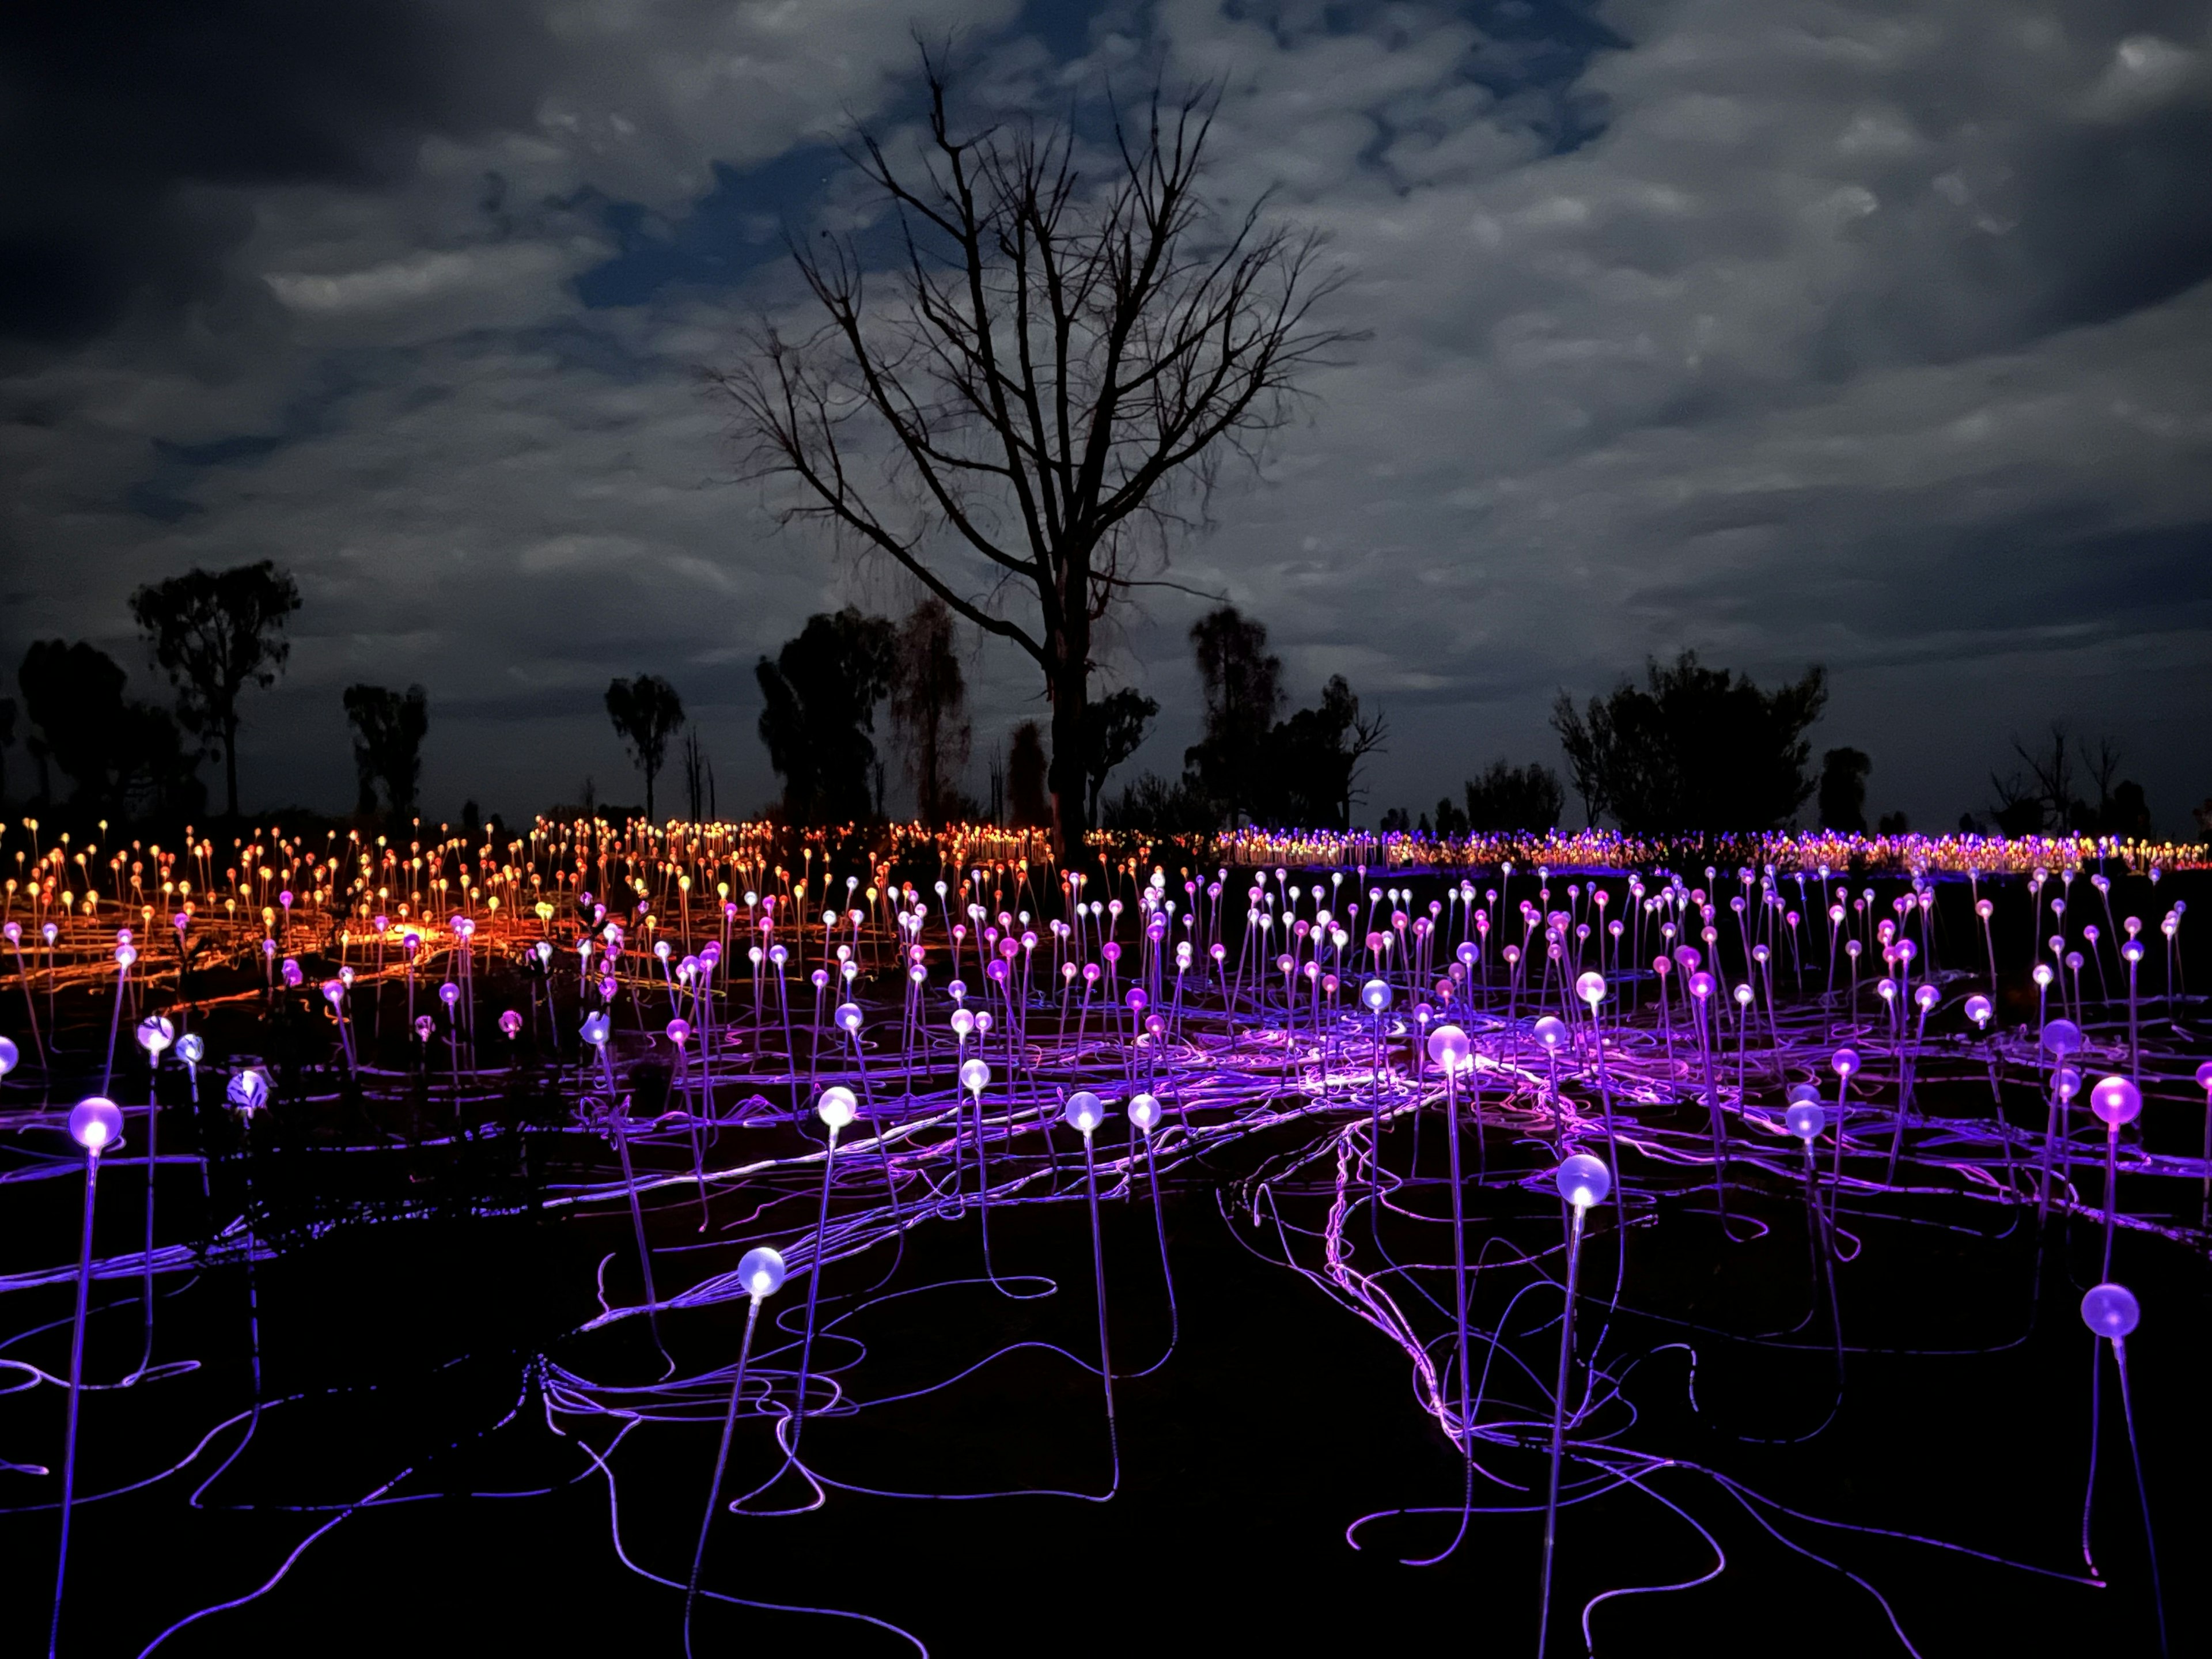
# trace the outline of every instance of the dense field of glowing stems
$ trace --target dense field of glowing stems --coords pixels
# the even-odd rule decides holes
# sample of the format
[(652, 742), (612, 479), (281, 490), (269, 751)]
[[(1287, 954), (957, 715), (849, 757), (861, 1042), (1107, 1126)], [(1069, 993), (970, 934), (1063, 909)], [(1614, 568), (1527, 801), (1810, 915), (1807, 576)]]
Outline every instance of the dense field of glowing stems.
[[(1088, 869), (1060, 870), (1036, 832), (540, 822), (518, 839), (408, 842), (336, 831), (109, 848), (9, 831), (0, 1020), (7, 1214), (0, 1419), (12, 1650), (97, 1651), (82, 1631), (133, 1543), (105, 1520), (128, 1494), (156, 1532), (245, 1512), (270, 1521), (184, 1598), (100, 1625), (137, 1651), (203, 1651), (361, 1515), (457, 1490), (431, 1449), (374, 1476), (254, 1453), (305, 1397), (264, 1385), (256, 1275), (342, 1231), (392, 1236), (452, 1195), (420, 1172), (465, 1167), (461, 1206), (595, 1231), (590, 1315), (514, 1365), (513, 1407), (477, 1436), (549, 1435), (538, 1477), (495, 1494), (513, 1504), (584, 1483), (604, 1487), (602, 1563), (663, 1598), (635, 1650), (970, 1650), (957, 1607), (908, 1604), (855, 1573), (834, 1606), (781, 1595), (779, 1530), (827, 1507), (957, 1497), (1052, 1509), (1111, 1502), (1146, 1447), (1117, 1431), (1116, 1389), (1170, 1386), (1184, 1338), (1170, 1212), (1234, 1232), (1249, 1275), (1296, 1275), (1343, 1341), (1394, 1345), (1407, 1392), (1316, 1410), (1316, 1442), (1334, 1413), (1423, 1413), (1457, 1464), (1454, 1489), (1328, 1520), (1334, 1550), (1465, 1577), (1520, 1650), (1639, 1652), (1659, 1600), (1729, 1594), (1722, 1514), (1833, 1575), (1900, 1652), (1940, 1651), (1905, 1611), (1964, 1562), (2029, 1603), (2091, 1596), (2142, 1650), (2204, 1628), (2203, 1600), (2154, 1500), (2160, 1431), (2130, 1390), (2130, 1337), (2203, 1313), (2196, 1273), (2212, 1240), (2212, 1049), (2188, 975), (2188, 903), (2206, 848), (2104, 842), (1766, 836), (1635, 842), (1599, 832), (1461, 841), (1258, 834), (1153, 845), (1097, 838)], [(1849, 1417), (1862, 1355), (2000, 1350), (2038, 1320), (2066, 1322), (2090, 1386), (2036, 1448), (2049, 1510), (2004, 1532), (2027, 1547), (1779, 1498), (1731, 1468), (1729, 1447), (1788, 1459)], [(1015, 1349), (1043, 1349), (1091, 1401), (1048, 1422), (1086, 1481), (980, 1487), (948, 1456), (933, 1488), (892, 1484), (845, 1453), (847, 1425), (978, 1389)], [(1966, 1256), (2002, 1251), (2003, 1308), (1954, 1340), (1901, 1338), (1853, 1268), (1920, 1228)], [(1703, 1461), (1645, 1443), (1639, 1388), (1697, 1402), (1698, 1356), (1743, 1349), (1787, 1356), (1790, 1388), (1735, 1405)], [(1577, 1551), (1578, 1518), (1627, 1499), (1678, 1571)], [(958, 1358), (920, 1381), (890, 1364), (902, 1322), (928, 1322)], [(1080, 1313), (1049, 1342), (1007, 1340), (991, 1308), (1018, 1302)], [(1742, 1304), (1682, 1291), (1682, 1262), (1755, 1265)], [(1080, 1274), (1025, 1261), (1041, 1225), (1081, 1245)], [(882, 1525), (927, 1529), (945, 1510), (915, 1505)], [(2131, 1263), (2187, 1295), (2131, 1292)], [(398, 1162), (398, 1188), (348, 1173)]]

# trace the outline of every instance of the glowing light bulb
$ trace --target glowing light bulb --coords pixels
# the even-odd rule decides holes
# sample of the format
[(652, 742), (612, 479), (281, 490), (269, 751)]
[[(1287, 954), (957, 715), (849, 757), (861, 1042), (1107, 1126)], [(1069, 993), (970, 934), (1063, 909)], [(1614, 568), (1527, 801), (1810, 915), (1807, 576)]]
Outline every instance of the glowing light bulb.
[(1064, 1121), (1087, 1136), (1103, 1123), (1105, 1115), (1103, 1104), (1099, 1097), (1086, 1090), (1071, 1094), (1063, 1109)]
[(1610, 1171), (1600, 1159), (1587, 1154), (1576, 1154), (1565, 1160), (1555, 1173), (1555, 1184), (1562, 1198), (1579, 1212), (1603, 1201), (1610, 1191), (1612, 1182)]
[(1567, 1042), (1569, 1034), (1565, 1024), (1555, 1017), (1547, 1015), (1535, 1021), (1531, 1031), (1537, 1042), (1548, 1050), (1555, 1052)]
[(1363, 985), (1360, 994), (1360, 1001), (1370, 1012), (1379, 1013), (1390, 1006), (1394, 993), (1387, 981), (1380, 979), (1370, 979)]
[(1575, 988), (1577, 996), (1594, 1009), (1607, 996), (1607, 986), (1603, 975), (1595, 971), (1588, 971), (1577, 980)]
[(1861, 1068), (1860, 1056), (1851, 1048), (1845, 1047), (1836, 1050), (1831, 1059), (1832, 1067), (1838, 1077), (1847, 1079)]
[(2042, 1046), (2055, 1054), (2063, 1055), (2078, 1051), (2083, 1047), (2084, 1040), (2081, 1028), (2070, 1021), (2062, 1018), (2050, 1021), (2044, 1026), (2041, 1036)]
[(2091, 1111), (2112, 1131), (2134, 1120), (2141, 1112), (2142, 1103), (2140, 1090), (2128, 1079), (2114, 1075), (2100, 1079), (2090, 1090), (2089, 1101)]
[(840, 1131), (854, 1121), (857, 1115), (857, 1101), (851, 1091), (841, 1085), (833, 1085), (823, 1091), (816, 1109), (818, 1118), (833, 1131)]
[(160, 1055), (172, 1045), (174, 1035), (173, 1024), (164, 1016), (153, 1015), (140, 1022), (136, 1030), (136, 1040), (147, 1052), (150, 1059), (158, 1061)]
[(2080, 1310), (2083, 1322), (2096, 1336), (2116, 1340), (2123, 1340), (2135, 1330), (2140, 1320), (2140, 1305), (2132, 1292), (2118, 1284), (2105, 1283), (2092, 1287), (2083, 1297)]
[(1163, 1109), (1160, 1102), (1150, 1093), (1138, 1093), (1128, 1103), (1127, 1112), (1131, 1122), (1140, 1129), (1148, 1131), (1158, 1126), (1163, 1117)]
[(738, 1280), (755, 1300), (774, 1294), (785, 1282), (787, 1269), (783, 1258), (772, 1248), (763, 1246), (751, 1249), (741, 1257), (738, 1269)]
[(1431, 1060), (1446, 1074), (1455, 1074), (1470, 1067), (1473, 1064), (1472, 1044), (1466, 1033), (1458, 1025), (1447, 1024), (1437, 1027), (1427, 1037), (1426, 1048)]
[(123, 1134), (124, 1119), (121, 1110), (113, 1102), (100, 1096), (86, 1098), (71, 1109), (68, 1121), (69, 1133), (83, 1150), (94, 1154), (118, 1142)]
[(991, 1069), (987, 1062), (979, 1058), (970, 1058), (960, 1066), (958, 1075), (961, 1085), (973, 1095), (979, 1096), (990, 1082), (992, 1075)]

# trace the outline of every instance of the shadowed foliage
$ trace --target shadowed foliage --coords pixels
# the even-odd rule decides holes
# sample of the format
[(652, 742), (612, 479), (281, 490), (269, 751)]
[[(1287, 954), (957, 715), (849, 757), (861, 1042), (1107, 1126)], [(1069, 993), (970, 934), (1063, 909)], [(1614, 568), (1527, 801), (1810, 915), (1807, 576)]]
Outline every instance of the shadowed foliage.
[(354, 747), (359, 791), (357, 810), (365, 816), (376, 811), (376, 784), (383, 784), (385, 803), (396, 822), (415, 812), (420, 774), (420, 749), (428, 730), (427, 698), (422, 686), (412, 684), (404, 694), (386, 688), (356, 683), (343, 693), (343, 704), (354, 733)]
[(668, 739), (683, 725), (684, 715), (679, 696), (665, 678), (643, 673), (633, 680), (611, 680), (605, 695), (605, 705), (613, 725), (629, 747), (643, 775), (646, 789), (646, 814), (648, 820), (655, 820), (654, 783), (664, 762)]
[(894, 738), (902, 755), (905, 771), (915, 793), (917, 816), (932, 828), (953, 819), (964, 801), (959, 787), (972, 748), (972, 725), (968, 717), (965, 681), (958, 657), (954, 619), (949, 608), (935, 598), (925, 598), (899, 626), (894, 644), (889, 705)]
[(1564, 690), (1555, 702), (1552, 720), (1592, 822), (1606, 812), (1628, 832), (1759, 829), (1787, 825), (1815, 787), (1806, 769), (1811, 750), (1802, 733), (1819, 718), (1826, 700), (1825, 671), (1815, 665), (1802, 679), (1766, 691), (1746, 677), (1703, 666), (1694, 652), (1685, 651), (1668, 666), (1650, 659), (1643, 687), (1624, 679), (1613, 692), (1579, 710)]
[(766, 703), (757, 726), (775, 773), (784, 781), (784, 809), (788, 823), (812, 824), (866, 821), (873, 812), (874, 709), (892, 685), (897, 641), (889, 622), (849, 608), (811, 617), (799, 635), (785, 642), (775, 659), (760, 658), (755, 672)]
[(289, 658), (289, 643), (283, 637), (286, 621), (302, 604), (292, 575), (266, 560), (217, 572), (199, 569), (137, 589), (130, 599), (132, 614), (159, 664), (177, 688), (177, 719), (186, 731), (220, 744), (224, 758), (226, 813), (234, 818), (239, 811), (236, 748), (239, 695), (249, 685), (266, 689), (275, 683)]

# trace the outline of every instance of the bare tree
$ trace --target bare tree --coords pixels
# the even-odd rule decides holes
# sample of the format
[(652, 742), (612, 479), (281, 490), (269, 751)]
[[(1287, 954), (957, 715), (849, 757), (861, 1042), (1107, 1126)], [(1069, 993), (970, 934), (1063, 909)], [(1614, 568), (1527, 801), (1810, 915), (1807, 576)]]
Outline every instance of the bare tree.
[(2064, 722), (2054, 720), (2049, 727), (2050, 749), (2032, 750), (2016, 736), (2011, 740), (2014, 751), (2027, 767), (2034, 793), (2043, 804), (2045, 822), (2050, 827), (2063, 830), (2069, 823), (2075, 803), (2072, 744)]
[(685, 776), (690, 819), (694, 823), (703, 822), (708, 795), (708, 780), (710, 769), (699, 740), (696, 721), (687, 722), (682, 754)]
[(745, 361), (716, 381), (733, 401), (750, 476), (790, 484), (782, 520), (826, 521), (844, 542), (890, 556), (976, 628), (1018, 646), (1038, 666), (1052, 705), (1051, 788), (1057, 850), (1069, 857), (1088, 823), (1084, 732), (1095, 629), (1142, 586), (1142, 559), (1196, 516), (1225, 456), (1249, 458), (1292, 416), (1298, 375), (1351, 336), (1312, 322), (1312, 308), (1340, 280), (1322, 263), (1314, 233), (1262, 222), (1259, 204), (1224, 222), (1198, 190), (1215, 100), (1206, 92), (1166, 106), (1155, 97), (1141, 125), (1116, 118), (1103, 177), (1085, 176), (1069, 129), (1015, 121), (956, 131), (945, 66), (924, 52), (929, 113), (920, 159), (896, 162), (877, 137), (861, 135), (851, 159), (896, 210), (904, 256), (878, 303), (855, 242), (826, 236), (793, 254), (825, 321), (802, 338), (764, 325), (748, 337)]

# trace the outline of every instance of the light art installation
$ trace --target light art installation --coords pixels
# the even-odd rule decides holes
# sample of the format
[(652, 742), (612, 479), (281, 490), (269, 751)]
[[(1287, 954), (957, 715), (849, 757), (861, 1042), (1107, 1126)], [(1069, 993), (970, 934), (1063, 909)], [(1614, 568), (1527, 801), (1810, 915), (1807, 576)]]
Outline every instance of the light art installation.
[[(1344, 1517), (1344, 1547), (1428, 1567), (1458, 1559), (1474, 1525), (1540, 1535), (1540, 1593), (1527, 1595), (1536, 1652), (1638, 1650), (1631, 1598), (1717, 1580), (1725, 1564), (1702, 1505), (1724, 1501), (1802, 1557), (1828, 1560), (1809, 1540), (1875, 1530), (1937, 1556), (1975, 1543), (1798, 1511), (1730, 1472), (1641, 1445), (1638, 1394), (1682, 1355), (1701, 1342), (1815, 1354), (1832, 1376), (1736, 1443), (1802, 1445), (1844, 1410), (1862, 1322), (1851, 1272), (1871, 1235), (1929, 1224), (1966, 1237), (2039, 1239), (2027, 1309), (2058, 1297), (2076, 1228), (2094, 1376), (2111, 1347), (2139, 1500), (2128, 1567), (2100, 1573), (2083, 1520), (2080, 1568), (2019, 1567), (2136, 1599), (2166, 1632), (2126, 1340), (2160, 1315), (2114, 1274), (2212, 1243), (2212, 1070), (2185, 962), (2186, 882), (2204, 849), (2085, 842), (1746, 836), (1678, 871), (1650, 844), (1596, 835), (1436, 843), (1245, 834), (1206, 846), (1112, 847), (1090, 870), (1056, 871), (1032, 834), (854, 830), (786, 842), (769, 825), (541, 823), (505, 843), (284, 837), (107, 852), (27, 843), (7, 888), (0, 1107), (10, 1190), (82, 1190), (78, 1237), (10, 1235), (5, 1395), (0, 1509), (52, 1522), (49, 1651), (64, 1653), (88, 1577), (68, 1556), (92, 1492), (77, 1480), (81, 1423), (160, 1417), (208, 1357), (172, 1346), (173, 1299), (238, 1297), (247, 1309), (251, 1397), (219, 1408), (195, 1393), (184, 1454), (116, 1480), (297, 1518), (294, 1543), (163, 1617), (143, 1650), (263, 1596), (347, 1516), (416, 1499), (415, 1470), (318, 1501), (258, 1496), (252, 1443), (297, 1397), (264, 1394), (257, 1269), (338, 1229), (399, 1225), (408, 1206), (287, 1213), (271, 1194), (387, 1155), (561, 1157), (524, 1200), (533, 1214), (601, 1233), (594, 1314), (522, 1364), (521, 1391), (609, 1492), (609, 1561), (667, 1591), (666, 1650), (692, 1652), (700, 1620), (773, 1608), (776, 1525), (826, 1505), (879, 1497), (1108, 1503), (1143, 1449), (1116, 1423), (1115, 1384), (1171, 1374), (1183, 1332), (1169, 1214), (1218, 1213), (1261, 1273), (1294, 1273), (1401, 1354), (1413, 1397), (1346, 1407), (1420, 1412), (1455, 1451), (1459, 1498)], [(1093, 1380), (1095, 1419), (1065, 1423), (1097, 1471), (1086, 1486), (890, 1492), (841, 1460), (836, 1425), (951, 1389), (1019, 1346)], [(1713, 1548), (1709, 1571), (1664, 1584), (1577, 1562), (1577, 1514), (1619, 1498)], [(1638, 1272), (1659, 1250), (1761, 1265), (1809, 1310), (1788, 1330), (1692, 1304)], [(683, 1499), (688, 1559), (632, 1547), (621, 1498), (636, 1437), (677, 1445), (698, 1472)], [(889, 1308), (974, 1328), (975, 1350), (939, 1376), (875, 1391)], [(848, 1606), (797, 1609), (897, 1647), (962, 1649), (953, 1629), (862, 1593)], [(1082, 1339), (991, 1346), (973, 1297), (1074, 1306)], [(1033, 1271), (1006, 1229), (1035, 1215), (1082, 1242), (1088, 1286)], [(1117, 1356), (1115, 1329), (1132, 1295), (1168, 1322), (1163, 1352)], [(18, 1462), (46, 1389), (68, 1402), (55, 1456)], [(96, 1180), (142, 1206), (137, 1237), (94, 1232)], [(1877, 1582), (1836, 1567), (1883, 1609), (1900, 1651), (1921, 1651)], [(2095, 1487), (2102, 1395), (2092, 1390), (2088, 1514), (2120, 1527)], [(1108, 1259), (1143, 1206), (1144, 1273)], [(136, 1349), (87, 1341), (137, 1309)], [(1608, 1581), (1554, 1607), (1565, 1567)]]

